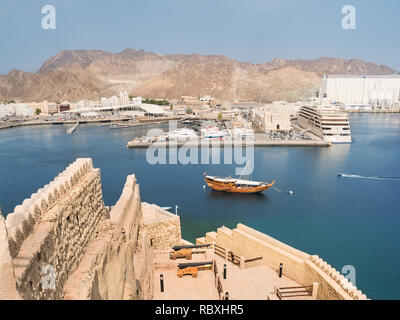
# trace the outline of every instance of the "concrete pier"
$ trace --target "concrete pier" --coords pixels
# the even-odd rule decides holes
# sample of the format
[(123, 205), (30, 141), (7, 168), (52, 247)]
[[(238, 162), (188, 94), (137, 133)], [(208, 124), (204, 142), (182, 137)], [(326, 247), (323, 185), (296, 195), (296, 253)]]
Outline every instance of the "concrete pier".
[(156, 147), (162, 148), (179, 147), (185, 146), (190, 148), (193, 147), (222, 147), (220, 148), (229, 147), (244, 147), (252, 145), (255, 147), (277, 147), (281, 146), (302, 147), (330, 147), (332, 144), (329, 142), (324, 141), (304, 140), (257, 140), (251, 143), (245, 141), (241, 142), (224, 142), (208, 141), (180, 142), (137, 142), (131, 141), (127, 143), (127, 148), (147, 148), (151, 146)]
[(64, 120), (56, 121), (58, 120), (52, 121), (41, 120), (23, 121), (16, 121), (2, 125), (0, 125), (0, 129), (3, 129), (24, 126), (47, 125), (60, 125), (71, 124), (75, 124), (78, 120), (80, 124), (93, 123), (112, 123), (116, 122), (127, 121), (131, 119), (129, 118), (123, 118), (109, 119), (105, 118), (107, 119), (87, 119), (81, 120), (83, 119), (75, 120)]

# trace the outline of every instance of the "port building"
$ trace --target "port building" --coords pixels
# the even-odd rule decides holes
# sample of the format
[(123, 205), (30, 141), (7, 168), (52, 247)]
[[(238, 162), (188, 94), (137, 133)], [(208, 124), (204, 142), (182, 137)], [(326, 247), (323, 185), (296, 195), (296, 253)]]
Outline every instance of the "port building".
[(400, 75), (361, 75), (357, 76), (349, 75), (325, 75), (322, 81), (322, 84), (320, 92), (320, 98), (329, 103), (336, 103), (357, 108), (361, 107), (390, 108), (400, 103)]
[(173, 114), (169, 111), (165, 111), (162, 107), (156, 105), (150, 104), (131, 104), (120, 106), (97, 107), (83, 108), (66, 111), (63, 113), (70, 113), (77, 114), (82, 116), (89, 115), (93, 116), (93, 115), (116, 114), (128, 116), (139, 117), (145, 116), (154, 117), (160, 117), (169, 116)]
[(309, 104), (311, 105), (305, 105), (300, 108), (297, 119), (299, 126), (312, 133), (326, 141), (333, 143), (352, 143), (351, 133), (348, 115), (346, 113), (340, 112), (338, 106), (316, 106)]
[(0, 118), (12, 115), (20, 116), (24, 117), (33, 116), (34, 113), (30, 105), (26, 103), (14, 103), (12, 104), (4, 105), (0, 105)]
[(5, 117), (12, 116), (14, 113), (12, 109), (13, 108), (11, 108), (4, 104), (0, 104), (0, 119)]
[(55, 114), (59, 112), (59, 107), (57, 103), (48, 101), (49, 100), (42, 100), (44, 101), (37, 103), (35, 102), (29, 103), (34, 113), (36, 109), (40, 109), (41, 113), (42, 114), (47, 115), (51, 115)]
[(271, 104), (267, 104), (260, 108), (254, 108), (252, 111), (252, 119), (255, 124), (261, 128), (266, 131), (287, 131), (291, 130), (291, 115), (294, 114), (294, 105), (281, 101), (278, 101)]

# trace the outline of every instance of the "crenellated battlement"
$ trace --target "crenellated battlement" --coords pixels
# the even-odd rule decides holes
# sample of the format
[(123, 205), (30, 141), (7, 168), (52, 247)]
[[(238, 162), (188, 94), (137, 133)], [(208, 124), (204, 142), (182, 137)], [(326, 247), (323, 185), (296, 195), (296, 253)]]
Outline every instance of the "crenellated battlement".
[[(132, 236), (131, 232), (134, 226), (139, 226), (142, 218), (141, 208), (140, 193), (139, 185), (137, 185), (135, 175), (129, 175), (126, 180), (120, 198), (112, 209), (110, 213), (110, 219), (117, 225), (125, 229), (129, 237)], [(135, 216), (130, 214), (130, 212), (138, 212), (138, 215)]]
[[(6, 299), (135, 299), (152, 296), (152, 251), (149, 247), (150, 241), (145, 232), (139, 237), (143, 220), (139, 186), (134, 175), (128, 176), (120, 198), (111, 210), (104, 205), (101, 182), (100, 169), (93, 168), (92, 160), (88, 158), (79, 158), (60, 173), (57, 177), (20, 204), (8, 215), (6, 221), (0, 216), (0, 298)], [(143, 256), (146, 262), (137, 264), (140, 268), (139, 273), (135, 272), (135, 262)]]
[(50, 210), (56, 206), (56, 204), (66, 197), (73, 187), (77, 185), (82, 178), (89, 172), (94, 170), (91, 158), (79, 158), (56, 177), (53, 181), (41, 188), (28, 199), (25, 199), (21, 205), (16, 206), (13, 212), (7, 215), (6, 221), (6, 225), (9, 237), (9, 241), (10, 253), (13, 258), (17, 256), (23, 242), (32, 232), (36, 223), (43, 219)]
[(325, 274), (338, 284), (352, 299), (357, 300), (367, 300), (367, 295), (363, 294), (361, 290), (359, 290), (342, 274), (317, 255), (313, 255), (308, 258), (316, 266)]
[(314, 255), (310, 255), (287, 245), (265, 234), (239, 223), (236, 228), (232, 230), (226, 227), (217, 228), (217, 232), (210, 232), (206, 233), (205, 237), (196, 239), (196, 243), (214, 243), (220, 247), (228, 249), (233, 252), (236, 256), (241, 256), (245, 259), (256, 257), (263, 257), (257, 262), (275, 270), (279, 270), (280, 263), (283, 267), (283, 274), (289, 278), (304, 286), (308, 286), (314, 283), (318, 283), (318, 292), (317, 299), (326, 300), (366, 300), (367, 296), (360, 291), (347, 279), (333, 267), (318, 256)]
[[(104, 204), (102, 195), (100, 170), (93, 168), (92, 159), (77, 159), (51, 182), (39, 190), (29, 199), (25, 200), (21, 206), (17, 206), (13, 213), (8, 216), (6, 222), (8, 233), (9, 252), (13, 260), (15, 277), (17, 288), (24, 299), (61, 299), (64, 286), (71, 274), (78, 266), (85, 254), (86, 247), (95, 239), (102, 225), (108, 216), (108, 211)], [(56, 276), (51, 290), (44, 290), (42, 281), (37, 281), (43, 277), (43, 267), (47, 270), (54, 270)]]

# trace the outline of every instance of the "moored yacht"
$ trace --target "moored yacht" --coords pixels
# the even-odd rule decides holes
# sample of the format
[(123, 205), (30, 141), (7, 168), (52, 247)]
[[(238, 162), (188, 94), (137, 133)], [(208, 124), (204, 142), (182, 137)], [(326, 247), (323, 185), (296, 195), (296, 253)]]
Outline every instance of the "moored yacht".
[(159, 141), (171, 140), (174, 141), (190, 141), (199, 139), (195, 131), (191, 129), (183, 128), (181, 129), (177, 129), (173, 131), (167, 133), (159, 138)]
[(200, 130), (201, 132), (201, 136), (206, 140), (224, 140), (228, 138), (229, 136), (229, 132), (228, 134), (227, 130), (221, 130), (217, 127), (207, 127)]

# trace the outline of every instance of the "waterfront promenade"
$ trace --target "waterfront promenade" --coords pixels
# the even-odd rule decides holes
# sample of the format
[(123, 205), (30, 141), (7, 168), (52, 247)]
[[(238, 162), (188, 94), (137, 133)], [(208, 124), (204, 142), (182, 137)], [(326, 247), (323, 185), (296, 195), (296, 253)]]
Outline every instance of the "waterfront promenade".
[(173, 120), (178, 120), (182, 117), (158, 117), (154, 118), (142, 117), (138, 118), (126, 117), (109, 117), (107, 118), (81, 118), (69, 120), (46, 120), (42, 119), (26, 121), (14, 121), (6, 123), (7, 124), (0, 125), (0, 129), (12, 128), (17, 127), (25, 126), (46, 125), (57, 125), (74, 124), (78, 121), (80, 124), (99, 123), (109, 123), (128, 122), (133, 120), (137, 123), (127, 125), (133, 127), (152, 123), (163, 122)]
[[(105, 124), (110, 123), (118, 125), (112, 129), (125, 128), (132, 128), (139, 127), (150, 124), (159, 124), (170, 121), (179, 120), (183, 120), (189, 118), (192, 120), (204, 120), (204, 117), (193, 117), (178, 116), (174, 117), (157, 117), (153, 118), (143, 117), (139, 118), (123, 117), (94, 118), (63, 120), (46, 120), (42, 119), (26, 121), (15, 121), (9, 122), (0, 126), (1, 129), (29, 126), (52, 125), (73, 125), (79, 122), (79, 124), (103, 123)], [(167, 142), (136, 141), (132, 140), (127, 143), (127, 148), (147, 148), (151, 146), (156, 147), (180, 147), (184, 145), (188, 147), (244, 147), (249, 144), (246, 140), (241, 143), (234, 142), (209, 141), (175, 142), (165, 143)], [(328, 147), (332, 144), (322, 140), (315, 136), (311, 136), (311, 140), (270, 140), (263, 132), (262, 135), (258, 135), (252, 143), (254, 147), (292, 146), (295, 147)]]
[(310, 140), (255, 140), (250, 143), (246, 141), (239, 142), (219, 141), (214, 141), (174, 142), (137, 142), (131, 141), (127, 143), (127, 148), (147, 148), (151, 146), (154, 147), (163, 148), (180, 147), (184, 146), (189, 148), (200, 147), (245, 147), (251, 145), (255, 147), (268, 147), (279, 146), (302, 147), (330, 147), (332, 143), (320, 140), (321, 141)]
[(122, 118), (117, 118), (91, 119), (87, 119), (65, 120), (52, 120), (48, 121), (44, 120), (22, 121), (13, 121), (13, 122), (2, 125), (0, 125), (0, 129), (4, 129), (25, 126), (48, 125), (54, 125), (75, 124), (78, 120), (80, 124), (89, 123), (105, 123), (116, 122), (127, 121), (131, 119), (126, 117), (120, 117)]

